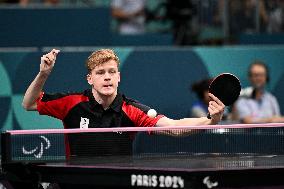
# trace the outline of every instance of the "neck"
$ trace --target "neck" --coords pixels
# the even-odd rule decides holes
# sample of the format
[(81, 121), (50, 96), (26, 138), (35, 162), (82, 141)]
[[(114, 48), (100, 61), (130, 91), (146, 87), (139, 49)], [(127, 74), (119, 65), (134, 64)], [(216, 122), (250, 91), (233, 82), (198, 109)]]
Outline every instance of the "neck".
[(110, 96), (106, 95), (102, 95), (98, 93), (96, 92), (98, 91), (92, 90), (93, 95), (96, 101), (103, 106), (104, 109), (110, 108), (109, 107), (114, 100), (117, 94), (117, 92), (116, 92), (112, 95)]
[(256, 99), (260, 99), (262, 96), (264, 92), (264, 90), (259, 88), (255, 88), (255, 97)]

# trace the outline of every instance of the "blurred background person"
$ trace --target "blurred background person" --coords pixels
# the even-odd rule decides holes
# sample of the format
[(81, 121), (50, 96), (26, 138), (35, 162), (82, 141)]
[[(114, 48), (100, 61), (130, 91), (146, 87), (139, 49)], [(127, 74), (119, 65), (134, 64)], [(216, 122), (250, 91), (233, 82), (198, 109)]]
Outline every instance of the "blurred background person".
[(61, 1), (59, 0), (0, 0), (1, 3), (16, 4), (21, 5), (19, 6), (25, 7), (31, 4), (40, 4), (48, 6), (55, 6), (61, 3)]
[[(191, 91), (195, 93), (197, 97), (197, 100), (192, 104), (189, 115), (190, 117), (194, 117), (198, 118), (199, 117), (203, 117), (208, 115), (208, 107), (207, 109), (210, 100), (211, 100), (208, 94), (209, 94), (209, 87), (211, 83), (213, 80), (213, 78), (207, 78), (194, 82), (191, 86)], [(232, 110), (233, 106), (231, 107), (225, 107), (222, 119), (223, 120), (219, 123), (222, 124), (231, 124), (236, 122), (234, 116), (233, 118)]]
[(0, 0), (1, 5), (2, 3), (9, 4), (19, 4), (21, 6), (25, 6), (29, 4), (30, 2), (30, 0)]
[(209, 86), (212, 81), (212, 79), (203, 79), (192, 84), (191, 87), (191, 91), (193, 91), (196, 95), (198, 99), (198, 100), (194, 102), (191, 108), (190, 113), (190, 117), (202, 117), (207, 116), (208, 111), (207, 107), (210, 100), (210, 98), (208, 94), (209, 92)]
[[(243, 33), (248, 33), (261, 32), (265, 31), (266, 25), (268, 21), (268, 15), (265, 6), (265, 2), (262, 0), (231, 0), (229, 1), (230, 23), (230, 33), (234, 35), (236, 34)], [(256, 20), (257, 16), (259, 19), (259, 28), (257, 28), (257, 24)]]
[(111, 9), (112, 17), (116, 19), (117, 23), (118, 32), (121, 34), (143, 34), (145, 31), (145, 12), (146, 0), (112, 0), (111, 3)]
[(45, 0), (44, 3), (48, 5), (58, 5), (60, 2), (60, 0)]
[(235, 106), (238, 117), (241, 122), (246, 124), (257, 123), (282, 122), (284, 122), (284, 118), (280, 114), (280, 110), (278, 102), (275, 96), (266, 90), (266, 85), (269, 81), (269, 70), (267, 66), (261, 60), (257, 60), (249, 66), (248, 73), (249, 80), (251, 84), (251, 87), (248, 87), (242, 90), (240, 97), (236, 103)]
[(266, 8), (268, 13), (268, 17), (267, 32), (270, 33), (278, 33), (283, 31), (283, 17), (284, 17), (283, 13), (284, 5), (284, 1), (282, 0), (267, 0), (266, 3)]
[(194, 27), (192, 27), (192, 20), (193, 16), (197, 10), (196, 9), (193, 4), (191, 0), (176, 1), (174, 0), (167, 0), (165, 4), (166, 12), (166, 18), (171, 20), (172, 22), (172, 31), (174, 40), (174, 44), (179, 45), (183, 45), (196, 44), (196, 32)]

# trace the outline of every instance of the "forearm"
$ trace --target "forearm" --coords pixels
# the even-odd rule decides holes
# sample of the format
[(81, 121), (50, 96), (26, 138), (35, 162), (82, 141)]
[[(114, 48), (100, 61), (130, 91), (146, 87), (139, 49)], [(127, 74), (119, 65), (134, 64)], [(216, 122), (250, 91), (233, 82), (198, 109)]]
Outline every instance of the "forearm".
[(54, 66), (57, 54), (61, 51), (54, 49), (48, 53), (42, 56), (41, 59), (40, 67), (40, 71), (36, 77), (30, 85), (27, 90), (25, 94), (22, 102), (22, 106), (27, 110), (36, 110), (37, 108), (36, 100), (40, 97), (41, 92), (46, 81)]
[(39, 72), (35, 79), (33, 81), (30, 85), (26, 91), (22, 102), (22, 106), (27, 110), (36, 110), (36, 101), (39, 97), (45, 83), (48, 77), (48, 74), (40, 72)]
[(208, 117), (202, 117), (198, 118), (185, 118), (177, 120), (173, 120), (174, 125), (177, 126), (184, 126), (197, 125), (195, 126), (200, 125), (204, 125), (217, 124), (212, 121), (213, 120), (206, 118)]
[(122, 12), (124, 11), (120, 11), (119, 9), (114, 8), (112, 11), (112, 16), (118, 19), (130, 19), (128, 18), (132, 15)]
[(136, 16), (141, 15), (143, 14), (143, 10), (144, 9), (133, 12), (125, 12), (117, 8), (113, 8), (112, 11), (112, 16), (118, 19), (124, 20), (131, 19)]
[[(177, 120), (174, 120), (166, 117), (162, 117), (157, 123), (156, 126), (160, 127), (175, 126), (193, 126), (204, 125), (213, 124), (212, 120), (207, 118), (208, 117), (194, 118), (185, 118)], [(199, 133), (201, 131), (197, 129), (175, 130), (170, 129), (172, 130), (159, 131), (155, 134), (161, 134), (179, 137), (186, 136), (193, 134)]]
[(254, 124), (269, 123), (284, 122), (284, 118), (280, 116), (272, 116), (274, 117), (262, 118), (253, 118), (249, 117), (242, 119), (242, 122), (246, 124)]
[(217, 124), (211, 119), (206, 118), (208, 117), (194, 118), (185, 118), (177, 120), (172, 119), (165, 117), (163, 117), (157, 122), (156, 126), (160, 127), (175, 126), (193, 126), (202, 125)]

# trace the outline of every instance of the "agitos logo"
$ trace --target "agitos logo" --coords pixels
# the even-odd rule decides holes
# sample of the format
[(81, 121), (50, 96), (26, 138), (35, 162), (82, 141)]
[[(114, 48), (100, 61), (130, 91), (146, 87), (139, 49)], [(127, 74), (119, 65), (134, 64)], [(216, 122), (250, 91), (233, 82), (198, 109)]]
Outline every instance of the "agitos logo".
[(46, 137), (41, 135), (41, 136), (38, 137), (41, 138), (40, 146), (36, 146), (35, 148), (31, 149), (26, 149), (23, 145), (22, 150), (23, 154), (27, 155), (31, 155), (31, 154), (36, 158), (41, 158), (44, 152), (44, 150), (45, 150), (49, 149), (51, 145), (50, 140)]

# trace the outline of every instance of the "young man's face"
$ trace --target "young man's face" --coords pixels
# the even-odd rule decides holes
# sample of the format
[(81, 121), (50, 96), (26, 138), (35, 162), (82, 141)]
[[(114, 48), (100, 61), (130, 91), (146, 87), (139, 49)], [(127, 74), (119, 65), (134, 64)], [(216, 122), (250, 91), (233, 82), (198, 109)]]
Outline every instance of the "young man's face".
[(108, 96), (116, 95), (117, 93), (118, 84), (120, 81), (120, 73), (118, 69), (117, 63), (113, 60), (109, 60), (109, 61), (95, 67), (87, 77), (87, 80), (89, 84), (93, 86), (93, 88), (99, 95)]

